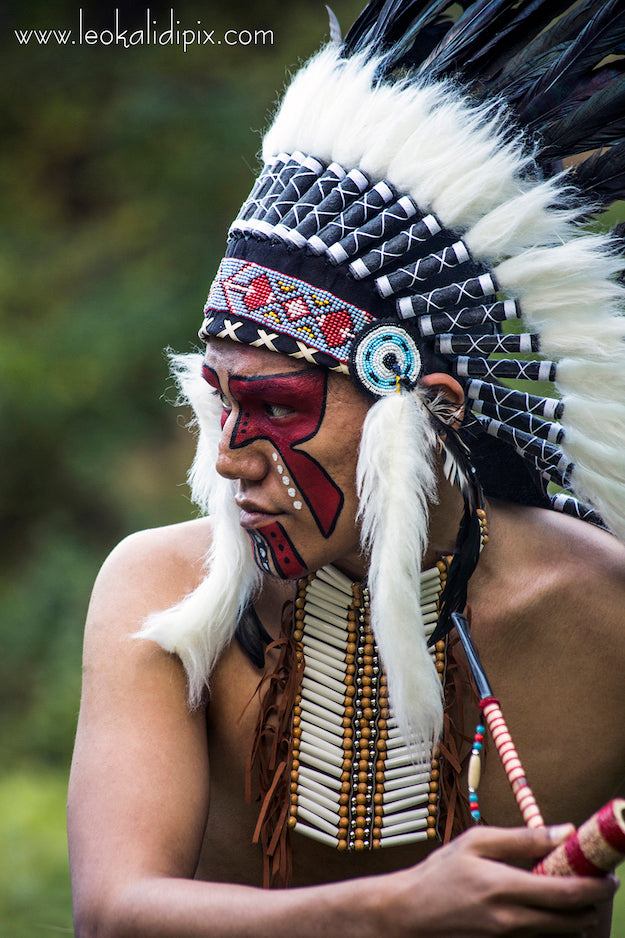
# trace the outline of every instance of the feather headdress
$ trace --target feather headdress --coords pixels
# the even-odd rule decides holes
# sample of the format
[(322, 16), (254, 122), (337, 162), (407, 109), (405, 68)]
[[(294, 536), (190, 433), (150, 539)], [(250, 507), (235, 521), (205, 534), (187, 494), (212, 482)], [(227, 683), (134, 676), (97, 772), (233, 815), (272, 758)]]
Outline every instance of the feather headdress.
[[(263, 143), (263, 168), (230, 231), (228, 248), (207, 301), (201, 337), (219, 336), (279, 352), (347, 374), (375, 401), (396, 393), (397, 381), (410, 396), (425, 372), (446, 371), (462, 382), (468, 409), (460, 434), (437, 433), (447, 444), (446, 465), (465, 496), (465, 519), (453, 599), (447, 596), (447, 614), (462, 603), (475, 555), (475, 510), (480, 494), (463, 463), (473, 464), (487, 494), (555, 508), (606, 526), (625, 540), (625, 324), (619, 243), (581, 225), (625, 193), (625, 143), (624, 0), (475, 0), (453, 21), (447, 0), (372, 0), (341, 41), (335, 23), (332, 41), (294, 76)], [(366, 526), (367, 547), (383, 528), (375, 520)], [(406, 557), (383, 558), (403, 569)], [(394, 491), (412, 492), (408, 477)], [(545, 381), (556, 386), (553, 397), (544, 393)]]

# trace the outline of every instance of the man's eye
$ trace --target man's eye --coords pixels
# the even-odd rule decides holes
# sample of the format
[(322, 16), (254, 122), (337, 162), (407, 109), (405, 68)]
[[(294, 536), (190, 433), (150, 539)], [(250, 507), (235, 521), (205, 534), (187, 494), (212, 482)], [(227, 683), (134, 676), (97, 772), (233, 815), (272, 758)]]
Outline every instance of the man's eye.
[(273, 418), (278, 418), (290, 415), (294, 413), (293, 408), (283, 405), (269, 403), (265, 403), (264, 408), (267, 415)]

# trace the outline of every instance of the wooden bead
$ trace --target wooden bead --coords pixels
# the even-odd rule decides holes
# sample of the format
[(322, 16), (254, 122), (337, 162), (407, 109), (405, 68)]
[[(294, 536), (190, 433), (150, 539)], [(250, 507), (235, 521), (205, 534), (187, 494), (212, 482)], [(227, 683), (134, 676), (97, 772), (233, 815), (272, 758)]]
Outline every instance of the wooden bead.
[[(339, 839), (339, 841), (337, 845), (337, 850), (341, 852), (346, 851), (348, 846), (346, 838), (345, 840)], [(341, 833), (340, 831), (339, 834)]]
[(427, 831), (427, 835), (428, 839), (435, 839), (437, 835), (436, 832), (435, 828), (428, 828)]
[(289, 817), (287, 824), (288, 828), (290, 829), (294, 829), (297, 823), (297, 821), (296, 817)]
[(436, 818), (433, 816), (428, 816), (426, 820), (427, 826), (428, 828), (432, 828), (436, 826)]

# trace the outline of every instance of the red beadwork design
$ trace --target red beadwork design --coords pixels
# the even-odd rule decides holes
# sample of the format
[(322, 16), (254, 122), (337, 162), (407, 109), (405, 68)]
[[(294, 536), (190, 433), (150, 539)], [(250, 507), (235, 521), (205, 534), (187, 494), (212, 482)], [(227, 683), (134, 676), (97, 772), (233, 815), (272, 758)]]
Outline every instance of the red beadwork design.
[(258, 309), (270, 303), (274, 300), (273, 293), (271, 285), (266, 276), (261, 276), (254, 279), (249, 285), (243, 296), (243, 300), (248, 310), (253, 310)]
[[(209, 294), (205, 308), (206, 323), (212, 316), (226, 312), (239, 319), (258, 326), (259, 344), (278, 352), (281, 347), (273, 347), (273, 341), (277, 335), (289, 336), (306, 348), (329, 355), (337, 362), (347, 363), (353, 336), (373, 321), (375, 317), (326, 290), (252, 262), (236, 258), (224, 258)], [(231, 336), (236, 338), (234, 325)], [(297, 355), (301, 358), (301, 347)]]
[(301, 318), (301, 317), (310, 315), (310, 311), (307, 305), (303, 299), (299, 297), (282, 304), (290, 320), (295, 320)]
[(350, 337), (353, 325), (351, 315), (345, 310), (340, 310), (322, 316), (320, 320), (321, 328), (327, 342), (328, 346), (333, 348), (344, 344)]

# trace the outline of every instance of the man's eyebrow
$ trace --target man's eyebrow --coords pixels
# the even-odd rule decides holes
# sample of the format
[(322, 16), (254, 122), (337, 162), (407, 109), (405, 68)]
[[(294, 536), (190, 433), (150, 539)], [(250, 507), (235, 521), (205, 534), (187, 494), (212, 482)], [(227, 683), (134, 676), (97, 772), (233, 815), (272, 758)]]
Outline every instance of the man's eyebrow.
[(291, 371), (283, 373), (272, 373), (265, 375), (246, 376), (235, 373), (229, 376), (229, 381), (236, 380), (236, 381), (249, 382), (260, 381), (269, 382), (275, 379), (284, 379), (297, 378), (304, 375), (308, 376), (321, 370), (314, 366), (310, 366), (296, 371)]

